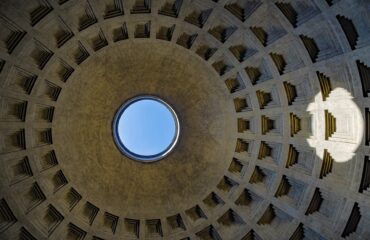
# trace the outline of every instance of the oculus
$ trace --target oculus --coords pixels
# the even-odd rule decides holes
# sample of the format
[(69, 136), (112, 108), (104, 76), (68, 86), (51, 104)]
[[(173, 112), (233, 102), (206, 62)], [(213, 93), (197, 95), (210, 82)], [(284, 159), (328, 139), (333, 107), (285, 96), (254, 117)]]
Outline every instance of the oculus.
[(116, 113), (113, 122), (113, 132), (114, 140), (119, 150), (129, 158), (143, 162), (150, 162), (157, 161), (167, 156), (174, 148), (178, 140), (180, 131), (179, 121), (175, 112), (171, 106), (161, 99), (157, 97), (149, 95), (144, 95), (130, 99), (121, 106)]

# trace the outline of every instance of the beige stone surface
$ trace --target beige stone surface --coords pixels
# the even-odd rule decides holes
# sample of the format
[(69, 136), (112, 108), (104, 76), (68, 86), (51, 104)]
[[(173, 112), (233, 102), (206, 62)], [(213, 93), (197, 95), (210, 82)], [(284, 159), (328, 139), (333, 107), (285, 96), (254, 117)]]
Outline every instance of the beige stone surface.
[[(216, 186), (228, 165), (235, 146), (234, 133), (236, 132), (233, 114), (233, 108), (225, 87), (218, 79), (216, 74), (196, 56), (179, 46), (154, 40), (135, 41), (110, 47), (89, 59), (69, 81), (69, 85), (59, 98), (53, 129), (55, 150), (67, 176), (87, 199), (110, 212), (115, 212), (128, 217), (153, 218), (170, 214), (192, 207), (193, 202), (201, 201), (208, 193), (210, 186)], [(177, 111), (181, 126), (181, 135), (180, 140), (174, 151), (168, 157), (158, 162), (145, 164), (126, 158), (116, 147), (112, 137), (112, 120), (120, 105), (132, 97), (147, 94), (153, 94), (167, 101)]]
[[(370, 239), (370, 146), (370, 99), (370, 8), (368, 0), (253, 0), (144, 0), (1, 0), (0, 5), (0, 239), (51, 239), (64, 240), (87, 239), (147, 239), (191, 240), (198, 239), (228, 240), (251, 239)], [(112, 134), (112, 121), (116, 110), (127, 100), (141, 94), (154, 94), (172, 105), (179, 117), (181, 126), (180, 141), (172, 153), (161, 161), (145, 164), (126, 158), (115, 146)]]

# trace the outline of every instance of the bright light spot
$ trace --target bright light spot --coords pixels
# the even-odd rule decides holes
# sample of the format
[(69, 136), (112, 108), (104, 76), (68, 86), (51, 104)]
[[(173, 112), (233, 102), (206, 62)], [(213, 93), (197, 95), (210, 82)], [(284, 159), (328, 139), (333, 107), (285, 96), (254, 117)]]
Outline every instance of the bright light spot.
[[(312, 118), (311, 119), (312, 136), (306, 139), (311, 148), (316, 149), (316, 153), (321, 159), (324, 149), (327, 149), (336, 162), (346, 162), (352, 159), (361, 143), (364, 130), (364, 122), (361, 111), (359, 108), (350, 92), (343, 88), (335, 88), (330, 94), (326, 101), (322, 101), (322, 96), (319, 92), (315, 97), (315, 101), (309, 104), (306, 111), (310, 113)], [(325, 140), (325, 134), (326, 128), (324, 111), (327, 110), (334, 116), (336, 124), (336, 130), (328, 140)]]

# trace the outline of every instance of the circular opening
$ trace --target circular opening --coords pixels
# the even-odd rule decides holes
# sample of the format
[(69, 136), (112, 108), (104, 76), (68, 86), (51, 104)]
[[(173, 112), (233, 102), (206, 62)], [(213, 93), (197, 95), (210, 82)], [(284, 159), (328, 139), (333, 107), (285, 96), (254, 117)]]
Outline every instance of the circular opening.
[(169, 154), (176, 144), (179, 136), (179, 122), (176, 114), (172, 108), (164, 101), (154, 96), (141, 96), (132, 99), (123, 104), (116, 113), (113, 125), (113, 131), (116, 144), (125, 155), (133, 159), (145, 162), (157, 161)]

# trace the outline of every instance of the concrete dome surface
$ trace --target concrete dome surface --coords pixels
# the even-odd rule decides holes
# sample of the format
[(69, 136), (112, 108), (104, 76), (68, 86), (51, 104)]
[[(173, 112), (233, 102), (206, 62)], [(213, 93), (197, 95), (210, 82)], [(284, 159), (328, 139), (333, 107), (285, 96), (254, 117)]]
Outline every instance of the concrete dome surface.
[[(366, 0), (32, 0), (2, 0), (0, 4), (0, 239), (64, 239), (71, 240), (94, 239), (169, 239), (173, 240), (208, 239), (218, 240), (281, 239), (370, 239), (370, 22), (370, 2)], [(167, 102), (176, 112), (182, 131), (174, 149), (160, 161), (144, 163), (133, 160), (124, 155), (115, 145), (112, 121), (121, 105), (136, 96), (155, 96)]]

